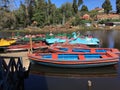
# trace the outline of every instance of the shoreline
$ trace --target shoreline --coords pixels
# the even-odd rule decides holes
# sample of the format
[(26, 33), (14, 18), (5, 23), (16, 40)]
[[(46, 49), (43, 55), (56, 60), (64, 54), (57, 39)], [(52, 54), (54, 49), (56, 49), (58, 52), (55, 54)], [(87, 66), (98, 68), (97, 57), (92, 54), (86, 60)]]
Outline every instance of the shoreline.
[(54, 33), (68, 33), (68, 30), (70, 34), (70, 32), (85, 31), (93, 31), (97, 30), (95, 31), (102, 30), (106, 30), (104, 31), (109, 30), (120, 30), (120, 26), (114, 26), (116, 27), (112, 26), (98, 27), (92, 27), (94, 26), (86, 27), (82, 26), (78, 27), (80, 26), (66, 27), (65, 26), (61, 27), (63, 26), (59, 27), (56, 26), (50, 27), (51, 26), (42, 28), (37, 27), (33, 27), (29, 26), (29, 27), (23, 29), (17, 30), (0, 30), (0, 32), (7, 32), (11, 33), (9, 32), (20, 33), (27, 33), (25, 34), (30, 33), (39, 33), (37, 32), (44, 34), (49, 33), (51, 31)]

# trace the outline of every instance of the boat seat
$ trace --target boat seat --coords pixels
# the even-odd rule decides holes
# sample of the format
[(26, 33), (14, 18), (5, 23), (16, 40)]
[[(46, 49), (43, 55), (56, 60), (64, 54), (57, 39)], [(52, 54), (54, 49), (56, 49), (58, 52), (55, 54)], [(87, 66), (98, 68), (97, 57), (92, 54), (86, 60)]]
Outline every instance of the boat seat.
[(103, 58), (108, 58), (108, 56), (104, 55), (100, 56)]
[(79, 55), (79, 59), (81, 60), (85, 60), (85, 59), (84, 55)]
[(119, 53), (119, 50), (117, 49), (112, 49), (112, 52), (117, 53)]
[(107, 54), (110, 56), (114, 57), (118, 57), (119, 56), (113, 53), (108, 51)]
[(52, 56), (53, 59), (58, 59), (57, 54), (53, 53)]
[(95, 53), (96, 52), (95, 49), (91, 49), (91, 53)]
[(68, 52), (72, 52), (72, 49), (70, 48), (69, 47)]
[(79, 49), (75, 48), (71, 51), (76, 52), (90, 52), (90, 50), (85, 49), (81, 49), (77, 48)]

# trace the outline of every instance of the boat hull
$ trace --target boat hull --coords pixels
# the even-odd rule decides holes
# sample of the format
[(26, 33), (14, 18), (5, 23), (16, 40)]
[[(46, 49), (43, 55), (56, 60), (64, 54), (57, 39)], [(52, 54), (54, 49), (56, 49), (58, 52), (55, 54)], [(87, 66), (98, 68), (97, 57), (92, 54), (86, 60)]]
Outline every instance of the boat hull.
[(26, 50), (31, 49), (31, 46), (33, 50), (35, 50), (41, 48), (47, 48), (48, 47), (45, 43), (41, 41), (41, 42), (36, 43), (32, 43), (32, 45), (31, 45), (28, 43), (27, 43), (23, 45), (22, 44), (14, 45), (7, 47), (6, 51), (9, 51), (7, 52), (11, 51), (10, 52), (14, 51), (12, 52), (17, 51), (28, 51)]
[(39, 64), (50, 66), (58, 67), (69, 68), (82, 68), (95, 67), (106, 66), (113, 65), (117, 64), (119, 60), (119, 56), (113, 53), (109, 52), (102, 54), (74, 54), (58, 53), (51, 53), (53, 54), (49, 53), (47, 54), (43, 53), (39, 54), (41, 53), (37, 54), (38, 53), (32, 54), (28, 54), (28, 57), (31, 62), (31, 63), (36, 64), (36, 63)]
[(49, 66), (55, 67), (66, 68), (85, 68), (96, 67), (100, 67), (107, 66), (116, 65), (118, 63), (116, 62), (106, 62), (102, 63), (90, 64), (60, 64), (48, 63), (49, 62), (45, 63), (47, 62), (42, 62), (31, 60), (29, 61), (33, 64), (39, 64)]

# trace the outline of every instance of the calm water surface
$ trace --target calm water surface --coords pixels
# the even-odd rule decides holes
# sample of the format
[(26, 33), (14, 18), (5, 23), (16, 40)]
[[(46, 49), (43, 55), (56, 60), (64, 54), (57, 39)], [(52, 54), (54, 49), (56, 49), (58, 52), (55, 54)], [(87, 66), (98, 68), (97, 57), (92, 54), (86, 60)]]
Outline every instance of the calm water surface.
[[(74, 69), (56, 68), (44, 66), (36, 65), (32, 65), (31, 68), (30, 74), (29, 78), (25, 80), (25, 90), (120, 90), (120, 62), (117, 66), (107, 67), (96, 68), (82, 69)], [(109, 31), (94, 31), (90, 32), (96, 37), (98, 38), (102, 41), (102, 45), (101, 43), (100, 47), (106, 47), (113, 48), (111, 47), (118, 48), (120, 51), (120, 31), (114, 30), (116, 31), (113, 30)], [(91, 80), (92, 82), (92, 87), (90, 88), (88, 88), (88, 80)]]
[[(25, 79), (25, 83), (24, 81), (25, 86), (25, 90), (120, 90), (120, 61), (119, 64), (117, 66), (107, 67), (94, 68), (84, 69), (73, 69), (57, 68), (44, 66), (38, 65), (32, 65), (31, 67), (30, 74), (29, 78)], [(119, 49), (120, 51), (120, 31), (114, 30), (110, 30), (106, 31), (93, 31), (89, 33), (91, 33), (96, 37), (100, 39), (102, 42), (102, 44), (100, 46), (100, 47), (113, 48), (113, 47)], [(92, 87), (90, 88), (88, 88), (88, 80), (91, 80), (92, 82)], [(1, 34), (1, 35), (5, 35), (6, 36), (5, 34)], [(86, 32), (81, 32), (84, 33)]]

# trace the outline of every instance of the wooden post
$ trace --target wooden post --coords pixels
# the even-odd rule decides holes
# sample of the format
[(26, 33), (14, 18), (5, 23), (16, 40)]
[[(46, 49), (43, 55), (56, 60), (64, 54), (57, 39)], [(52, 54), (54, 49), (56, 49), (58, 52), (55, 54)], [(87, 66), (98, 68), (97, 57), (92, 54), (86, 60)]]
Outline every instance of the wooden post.
[(33, 52), (32, 47), (32, 35), (30, 33), (30, 53), (32, 53)]
[(30, 44), (30, 49), (29, 53), (32, 53), (33, 52), (32, 47), (32, 40), (31, 29), (28, 29), (30, 34), (29, 40)]

